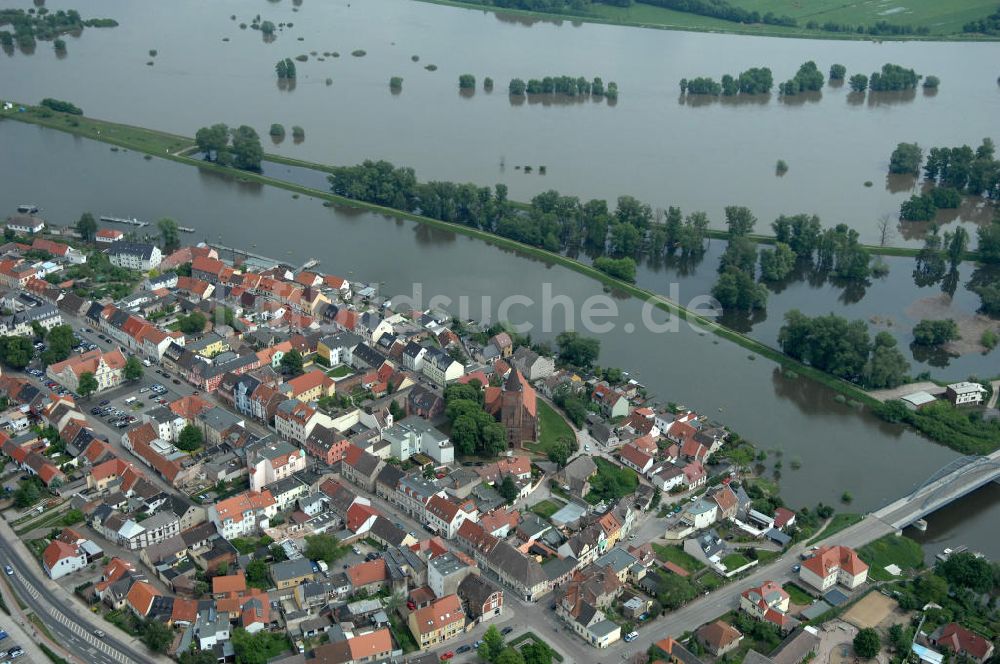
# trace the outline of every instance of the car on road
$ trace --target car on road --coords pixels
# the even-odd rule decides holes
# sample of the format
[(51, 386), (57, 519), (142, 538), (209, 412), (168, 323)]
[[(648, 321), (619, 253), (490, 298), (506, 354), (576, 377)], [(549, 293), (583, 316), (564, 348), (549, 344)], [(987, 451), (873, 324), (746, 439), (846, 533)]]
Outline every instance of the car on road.
[(104, 638), (106, 635), (104, 631), (100, 629), (93, 629), (93, 634), (99, 638)]
[(801, 567), (799, 564), (794, 564), (792, 567), (792, 571), (796, 573), (800, 571)]
[(638, 634), (636, 631), (632, 631), (625, 636), (624, 639), (626, 642), (630, 642), (638, 638)]
[(446, 661), (451, 659), (455, 656), (453, 651), (447, 651), (440, 656), (440, 660), (442, 661)]
[(15, 646), (8, 652), (8, 656), (13, 659), (14, 658), (18, 658), (24, 654), (24, 650), (19, 646)]
[(7, 575), (10, 576), (14, 574), (14, 569), (8, 564), (4, 566), (4, 570)]
[(4, 640), (5, 639), (9, 637), (8, 633), (2, 630), (0, 630), (0, 641)]
[(509, 626), (507, 627), (506, 627), (501, 630), (501, 634), (504, 635), (510, 634), (513, 630), (514, 628)]
[(471, 651), (472, 647), (470, 645), (466, 644), (461, 646), (457, 648), (455, 652), (459, 654), (460, 654)]
[(172, 379), (172, 383), (176, 385), (180, 385), (180, 381), (177, 379)]

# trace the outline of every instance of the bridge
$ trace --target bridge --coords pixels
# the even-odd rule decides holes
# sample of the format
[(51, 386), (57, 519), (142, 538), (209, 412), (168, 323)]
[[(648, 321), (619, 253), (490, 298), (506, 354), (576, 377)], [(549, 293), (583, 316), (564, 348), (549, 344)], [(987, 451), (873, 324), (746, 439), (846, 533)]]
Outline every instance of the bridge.
[(956, 459), (940, 469), (910, 493), (871, 514), (891, 528), (898, 530), (912, 524), (923, 517), (993, 481), (1000, 479), (1000, 449), (987, 456), (964, 456)]

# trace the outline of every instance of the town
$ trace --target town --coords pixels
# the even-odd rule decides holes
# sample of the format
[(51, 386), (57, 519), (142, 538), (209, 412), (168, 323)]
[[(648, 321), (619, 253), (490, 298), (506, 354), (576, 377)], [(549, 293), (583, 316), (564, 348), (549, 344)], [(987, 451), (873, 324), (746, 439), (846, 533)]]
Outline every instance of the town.
[[(764, 452), (697, 407), (661, 402), (623, 369), (597, 368), (599, 344), (575, 333), (561, 333), (553, 345), (532, 342), (498, 324), (456, 319), (446, 311), (398, 308), (376, 285), (201, 244), (165, 248), (118, 230), (82, 223), (60, 228), (30, 210), (8, 216), (0, 256), (0, 402), (3, 502), (3, 657), (54, 661), (300, 663), (487, 661), (502, 664), (603, 661), (802, 664), (816, 657), (876, 657), (885, 643), (893, 658), (939, 664), (953, 657), (983, 664), (993, 656), (992, 639), (981, 634), (994, 571), (971, 552), (954, 552), (929, 570), (895, 525), (870, 537), (876, 517), (837, 513), (831, 505), (786, 506), (776, 482), (753, 468)], [(980, 384), (956, 383), (939, 395), (911, 395), (914, 408), (939, 398), (961, 406), (984, 400)]]

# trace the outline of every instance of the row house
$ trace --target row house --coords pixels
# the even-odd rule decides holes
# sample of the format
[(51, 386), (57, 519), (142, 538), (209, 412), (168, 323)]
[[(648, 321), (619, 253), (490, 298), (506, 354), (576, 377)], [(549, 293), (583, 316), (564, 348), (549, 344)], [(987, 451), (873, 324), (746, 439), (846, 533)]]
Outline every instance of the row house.
[(344, 437), (335, 429), (317, 424), (307, 437), (304, 444), (307, 452), (330, 467), (342, 460), (345, 456), (348, 448), (351, 444), (348, 439)]
[(124, 376), (124, 371), (126, 360), (120, 350), (105, 352), (99, 348), (48, 366), (46, 373), (50, 379), (62, 385), (74, 393), (78, 391), (80, 378), (87, 373), (92, 374), (97, 382), (97, 393), (116, 387), (122, 383)]
[(63, 322), (61, 313), (55, 305), (48, 303), (45, 303), (6, 315), (0, 315), (0, 336), (33, 336), (34, 332), (33, 324), (39, 325), (47, 331)]
[(304, 443), (317, 425), (330, 427), (333, 423), (329, 416), (300, 401), (293, 399), (289, 399), (279, 403), (274, 415), (274, 426), (279, 436), (285, 439)]
[[(341, 474), (344, 478), (371, 493), (374, 489), (376, 476), (385, 464), (383, 460), (363, 450), (355, 445), (350, 445), (346, 450), (342, 461)], [(395, 492), (392, 499), (395, 503)]]
[(465, 520), (477, 521), (479, 514), (474, 501), (468, 500), (457, 503), (439, 494), (434, 494), (427, 502), (425, 510), (424, 522), (432, 529), (448, 539), (453, 539), (459, 528)]
[(277, 481), (288, 477), (295, 473), (305, 470), (306, 466), (306, 460), (304, 451), (284, 441), (262, 441), (261, 443), (253, 444), (246, 448), (246, 458), (250, 482), (250, 490), (259, 491), (265, 486)]

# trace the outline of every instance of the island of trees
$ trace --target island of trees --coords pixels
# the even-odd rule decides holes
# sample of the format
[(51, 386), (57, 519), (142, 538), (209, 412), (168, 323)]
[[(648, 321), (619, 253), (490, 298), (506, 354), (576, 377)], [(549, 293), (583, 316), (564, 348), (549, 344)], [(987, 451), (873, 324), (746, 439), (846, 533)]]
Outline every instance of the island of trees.
[(202, 127), (196, 132), (195, 141), (198, 148), (204, 155), (204, 159), (225, 166), (230, 166), (243, 170), (260, 172), (263, 151), (258, 134), (253, 128), (246, 125), (231, 129), (227, 125), (220, 123), (207, 127)]
[(987, 136), (975, 150), (967, 145), (951, 148), (931, 148), (924, 163), (923, 150), (915, 143), (899, 143), (890, 157), (889, 172), (895, 174), (919, 175), (923, 164), (924, 184), (932, 186), (926, 192), (912, 196), (901, 205), (900, 218), (905, 221), (928, 221), (933, 219), (938, 209), (958, 208), (962, 195), (980, 196), (994, 200), (1000, 199), (1000, 160), (996, 160), (995, 145)]
[(81, 32), (85, 27), (114, 27), (119, 24), (112, 19), (105, 18), (83, 20), (77, 10), (59, 10), (52, 12), (45, 7), (27, 9), (0, 9), (0, 27), (10, 25), (14, 33), (6, 30), (0, 31), (0, 44), (7, 49), (15, 44), (22, 49), (33, 49), (38, 41), (51, 41), (64, 34)]
[(45, 98), (40, 103), (40, 105), (54, 111), (75, 115), (83, 115), (83, 110), (72, 103), (67, 101), (50, 98)]
[[(584, 77), (564, 76), (547, 76), (541, 79), (528, 79), (527, 84), (523, 79), (517, 78), (511, 80), (508, 87), (510, 96), (518, 96), (544, 94), (559, 94), (571, 97), (605, 97), (613, 100), (618, 98), (618, 88), (616, 83), (612, 81), (605, 86), (602, 78), (598, 77), (588, 80)], [(473, 78), (472, 84), (473, 88), (475, 82)]]
[(297, 75), (295, 62), (290, 58), (284, 58), (276, 63), (275, 69), (278, 79), (296, 79)]
[(753, 95), (769, 93), (773, 86), (773, 79), (771, 69), (764, 67), (754, 67), (742, 72), (735, 78), (729, 74), (723, 75), (720, 83), (709, 77), (700, 77), (692, 79), (681, 79), (680, 84), (681, 94), (722, 96), (733, 96), (739, 94)]
[(822, 72), (818, 68), (814, 61), (807, 61), (801, 65), (794, 77), (783, 83), (779, 84), (779, 94), (786, 96), (792, 96), (804, 92), (817, 91), (821, 90), (825, 82), (825, 78)]

